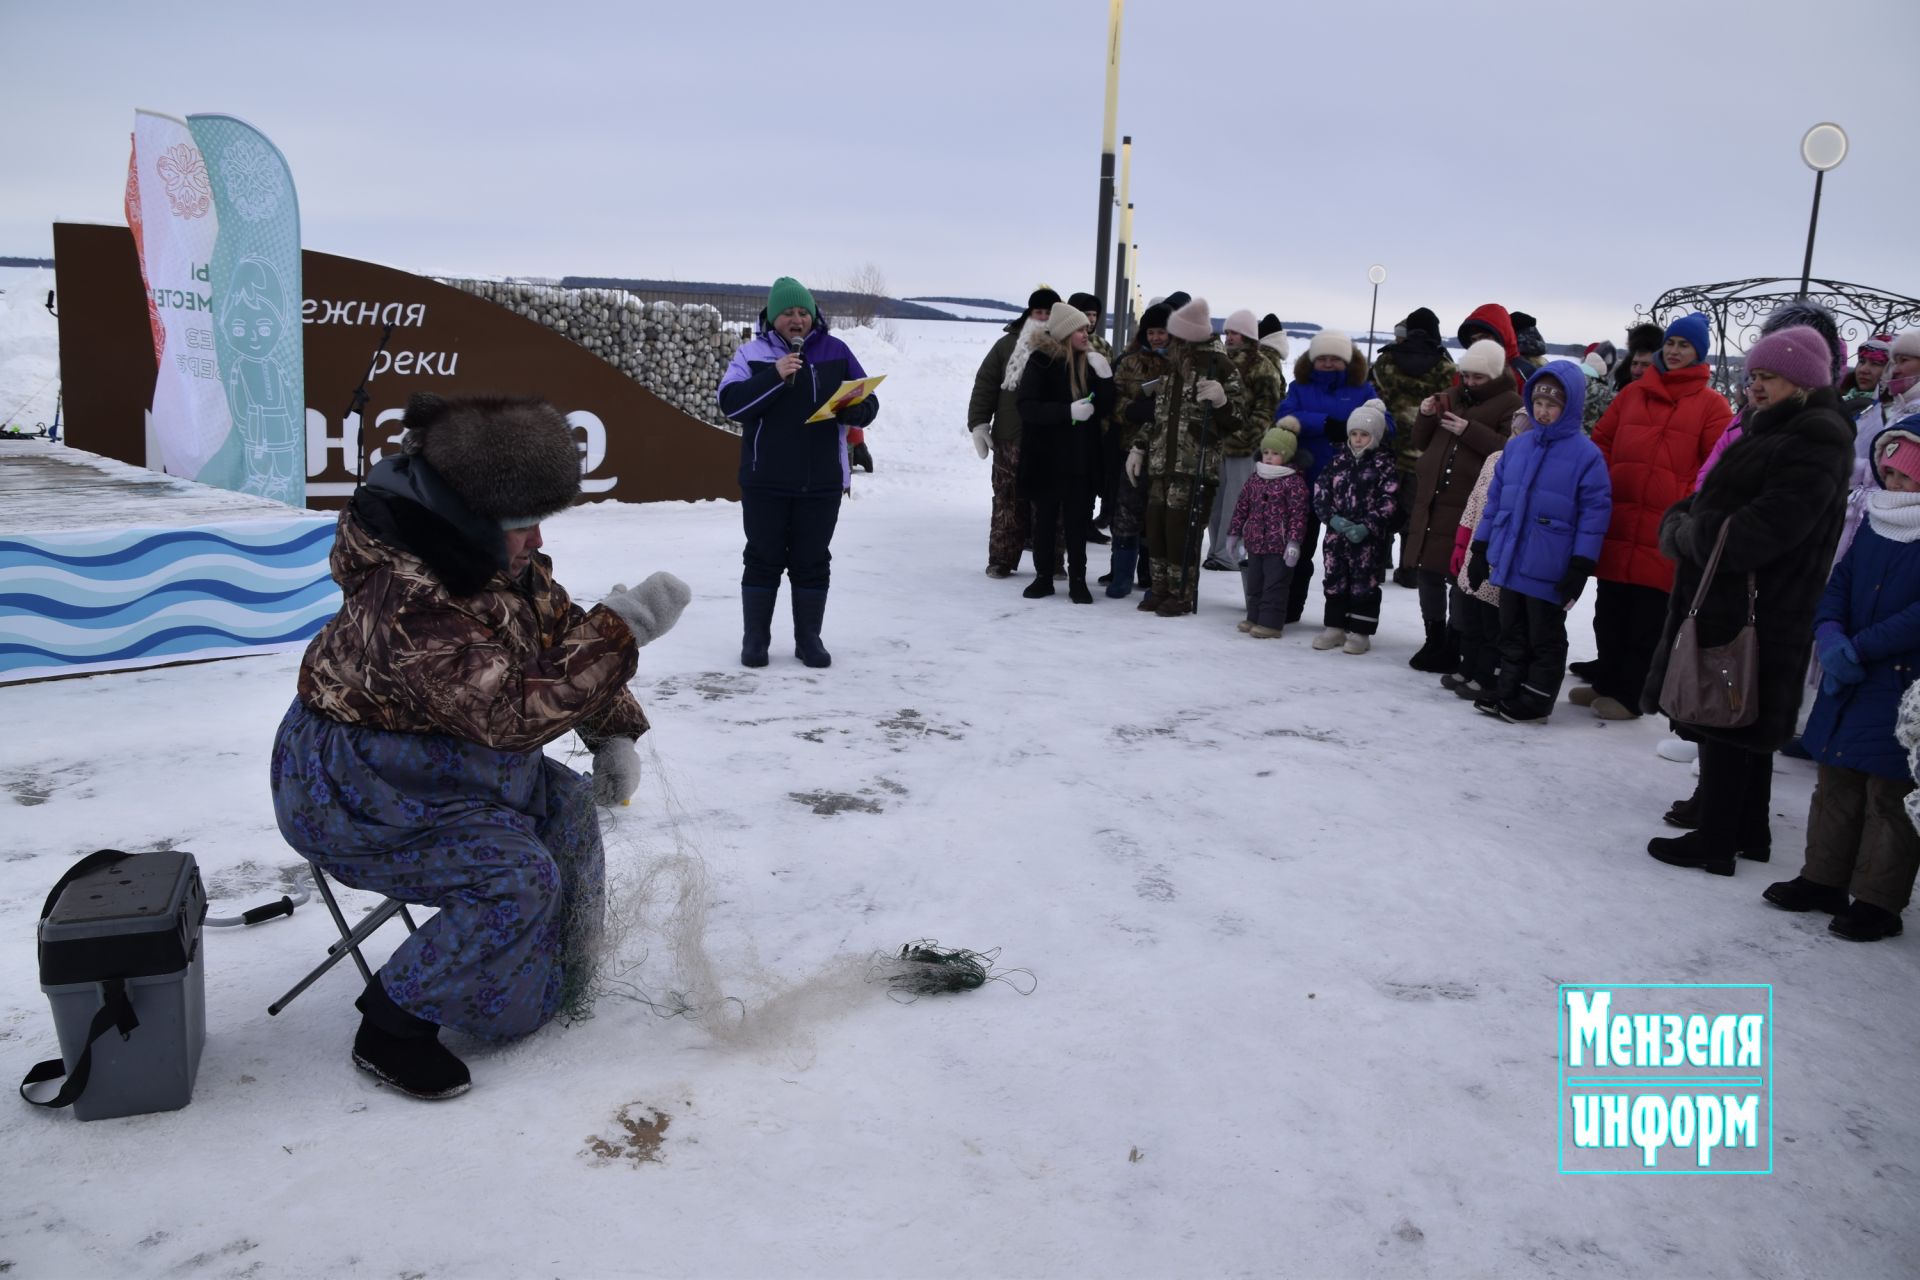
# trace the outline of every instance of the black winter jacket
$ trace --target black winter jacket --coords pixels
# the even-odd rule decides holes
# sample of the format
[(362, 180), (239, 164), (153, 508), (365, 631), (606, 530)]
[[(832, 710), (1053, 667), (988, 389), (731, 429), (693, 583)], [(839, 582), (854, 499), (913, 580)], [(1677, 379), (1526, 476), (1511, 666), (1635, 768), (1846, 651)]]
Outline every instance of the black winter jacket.
[(1835, 391), (1820, 387), (1797, 401), (1748, 413), (1742, 438), (1723, 453), (1696, 493), (1671, 506), (1660, 525), (1660, 550), (1677, 564), (1663, 635), (1642, 700), (1656, 706), (1677, 630), (1687, 614), (1722, 525), (1730, 526), (1727, 545), (1696, 622), (1702, 648), (1727, 644), (1747, 619), (1747, 574), (1755, 575), (1759, 718), (1752, 726), (1729, 730), (1690, 725), (1692, 733), (1755, 751), (1775, 751), (1793, 738), (1812, 642), (1813, 626), (1842, 527), (1854, 456), (1853, 427), (1840, 412)]

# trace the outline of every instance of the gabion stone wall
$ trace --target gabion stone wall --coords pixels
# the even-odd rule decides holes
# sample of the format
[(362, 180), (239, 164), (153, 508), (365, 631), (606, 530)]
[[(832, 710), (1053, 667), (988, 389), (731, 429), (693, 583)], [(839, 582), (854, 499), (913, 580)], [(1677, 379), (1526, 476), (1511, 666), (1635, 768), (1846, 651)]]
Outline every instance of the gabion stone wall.
[(741, 339), (739, 328), (726, 325), (717, 309), (708, 305), (678, 305), (662, 301), (649, 303), (626, 291), (600, 288), (570, 288), (526, 282), (446, 279), (441, 282), (505, 307), (564, 336), (606, 360), (666, 402), (699, 419), (736, 430), (718, 411), (715, 395), (718, 382)]

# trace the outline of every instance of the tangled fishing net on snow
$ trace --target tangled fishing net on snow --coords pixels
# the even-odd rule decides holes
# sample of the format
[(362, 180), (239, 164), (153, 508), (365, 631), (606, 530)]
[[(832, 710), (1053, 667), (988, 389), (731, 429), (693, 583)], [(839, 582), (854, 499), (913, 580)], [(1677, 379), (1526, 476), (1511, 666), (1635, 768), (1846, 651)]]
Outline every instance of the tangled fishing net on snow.
[(643, 779), (652, 782), (646, 801), (600, 812), (607, 871), (604, 913), (584, 906), (601, 927), (570, 926), (570, 955), (565, 1016), (573, 1022), (592, 1016), (596, 1000), (611, 998), (637, 1002), (659, 1016), (686, 1019), (729, 1048), (778, 1051), (810, 1058), (812, 1045), (808, 1028), (868, 1000), (877, 986), (897, 1002), (908, 1003), (927, 995), (976, 989), (999, 980), (1026, 994), (1034, 988), (1030, 971), (997, 969), (998, 948), (984, 952), (942, 947), (932, 940), (911, 941), (897, 952), (837, 956), (804, 973), (782, 972), (760, 964), (749, 937), (738, 939), (744, 958), (732, 966), (725, 986), (709, 946), (712, 894), (708, 869), (671, 771), (643, 737)]

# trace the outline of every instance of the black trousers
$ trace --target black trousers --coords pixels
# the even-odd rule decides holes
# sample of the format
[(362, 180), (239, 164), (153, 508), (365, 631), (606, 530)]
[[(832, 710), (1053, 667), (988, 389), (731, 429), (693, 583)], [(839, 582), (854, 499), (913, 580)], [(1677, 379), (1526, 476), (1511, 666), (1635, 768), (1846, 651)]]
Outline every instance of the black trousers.
[(1568, 649), (1566, 613), (1561, 604), (1503, 588), (1499, 609), (1500, 633), (1499, 652), (1501, 663), (1497, 686), (1500, 700), (1537, 714), (1550, 711), (1557, 698), (1564, 678)]
[(1093, 481), (1087, 477), (1061, 477), (1054, 486), (1032, 499), (1033, 561), (1037, 573), (1047, 573), (1042, 567), (1058, 564), (1056, 538), (1063, 539), (1068, 570), (1071, 579), (1084, 581), (1086, 569), (1086, 540), (1093, 516)]
[(1668, 593), (1654, 588), (1602, 580), (1597, 583), (1593, 628), (1597, 650), (1597, 671), (1592, 683), (1597, 695), (1614, 698), (1632, 711), (1653, 710), (1641, 707), (1641, 695), (1663, 634), (1667, 613)]
[(1376, 634), (1383, 595), (1382, 590), (1376, 589), (1369, 592), (1337, 595), (1329, 594), (1325, 597), (1324, 626), (1366, 636)]
[(1495, 691), (1499, 660), (1500, 614), (1498, 607), (1465, 592), (1455, 585), (1453, 589), (1451, 626), (1459, 638), (1460, 657), (1458, 671), (1489, 692)]
[(836, 488), (829, 493), (801, 495), (769, 494), (752, 490), (742, 491), (741, 508), (746, 540), (742, 586), (777, 590), (784, 571), (793, 587), (823, 591), (829, 587), (830, 543), (836, 526), (842, 493)]
[(1699, 749), (1700, 833), (1728, 852), (1770, 850), (1770, 805), (1772, 774), (1772, 753), (1747, 750), (1697, 734)]
[[(1298, 562), (1293, 568), (1290, 586), (1286, 621), (1291, 624), (1300, 620), (1304, 613), (1315, 569), (1314, 557), (1320, 543), (1321, 524), (1316, 514), (1308, 510), (1305, 529), (1300, 544), (1301, 549)], [(1377, 615), (1377, 607), (1373, 612)]]
[(1447, 607), (1450, 587), (1453, 581), (1449, 575), (1422, 568), (1416, 568), (1416, 576), (1419, 602), (1423, 623), (1430, 628), (1444, 628), (1447, 624)]

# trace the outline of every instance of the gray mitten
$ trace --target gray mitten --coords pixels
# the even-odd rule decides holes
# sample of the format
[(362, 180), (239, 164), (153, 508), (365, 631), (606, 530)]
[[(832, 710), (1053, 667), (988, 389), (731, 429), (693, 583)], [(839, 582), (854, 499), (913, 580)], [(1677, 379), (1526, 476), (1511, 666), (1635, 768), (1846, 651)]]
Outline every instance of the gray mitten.
[(672, 574), (663, 571), (654, 573), (636, 587), (628, 588), (622, 584), (615, 584), (601, 603), (625, 622), (632, 632), (638, 645), (643, 647), (671, 629), (690, 600), (691, 594), (688, 586)]
[(624, 804), (636, 792), (641, 776), (641, 765), (634, 739), (616, 737), (605, 742), (593, 755), (592, 787), (595, 803), (607, 807)]

